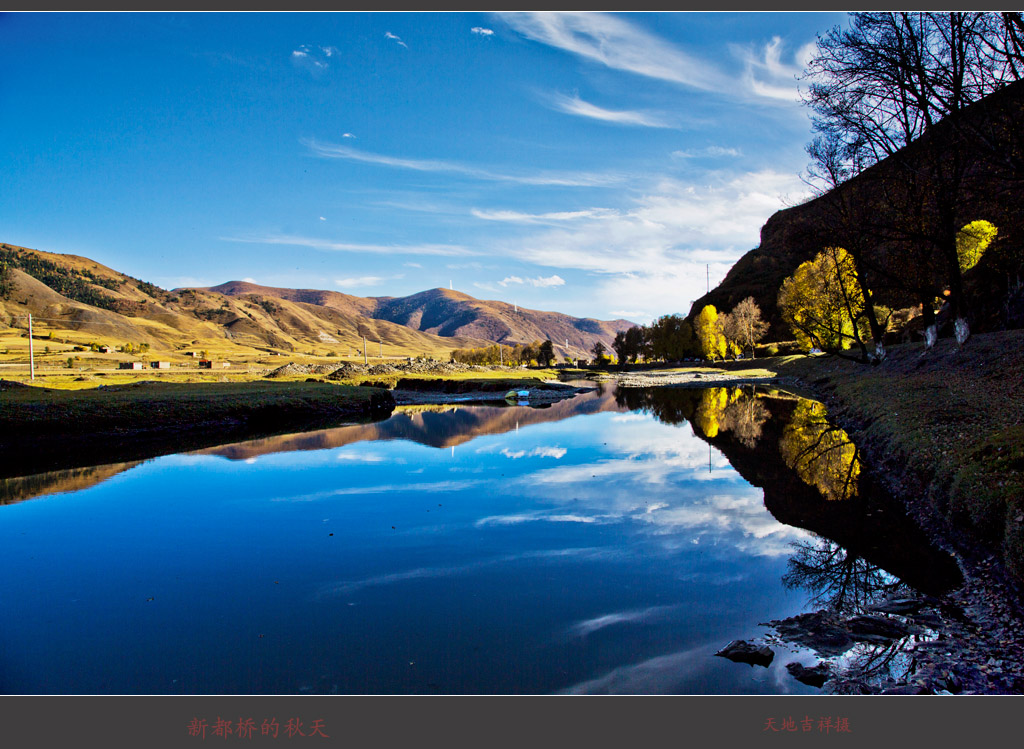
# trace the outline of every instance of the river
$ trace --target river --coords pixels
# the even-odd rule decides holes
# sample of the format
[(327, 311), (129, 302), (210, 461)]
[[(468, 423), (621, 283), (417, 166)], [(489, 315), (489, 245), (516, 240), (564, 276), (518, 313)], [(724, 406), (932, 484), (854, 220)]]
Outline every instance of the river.
[[(855, 448), (818, 405), (777, 391), (746, 389), (600, 389), (544, 407), (447, 405), (400, 408), (386, 421), (264, 439), (143, 461), (4, 480), (0, 500), (0, 693), (26, 694), (814, 694), (819, 689), (792, 678), (787, 663), (816, 664), (820, 655), (798, 644), (779, 642), (768, 622), (823, 608), (846, 615), (891, 594), (940, 594), (958, 582), (956, 564), (928, 543), (873, 486)], [(768, 666), (735, 662), (714, 654), (734, 639), (771, 643), (775, 654)], [(886, 662), (890, 670), (899, 666), (897, 647)]]

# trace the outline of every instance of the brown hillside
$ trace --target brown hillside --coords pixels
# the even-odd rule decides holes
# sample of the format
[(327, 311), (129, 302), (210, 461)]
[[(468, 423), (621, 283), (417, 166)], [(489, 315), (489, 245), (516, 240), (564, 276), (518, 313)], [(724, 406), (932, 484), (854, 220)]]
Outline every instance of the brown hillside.
[(551, 339), (558, 354), (589, 358), (589, 351), (599, 339), (609, 348), (617, 331), (634, 326), (626, 320), (602, 321), (521, 308), (498, 301), (483, 301), (453, 290), (435, 289), (404, 297), (358, 297), (327, 290), (274, 288), (236, 280), (211, 288), (185, 288), (168, 291), (116, 271), (84, 257), (46, 252), (0, 243), (0, 258), (13, 268), (14, 290), (6, 300), (0, 300), (0, 325), (24, 329), (31, 313), (37, 337), (51, 330), (74, 332), (65, 343), (148, 344), (153, 353), (178, 354), (183, 361), (185, 352), (205, 350), (217, 358), (249, 358), (268, 352), (325, 356), (360, 357), (365, 343), (368, 356), (399, 357), (425, 355), (446, 360), (453, 349), (482, 347), (496, 341), (509, 344)]
[(152, 353), (164, 352), (165, 358), (175, 358), (175, 352), (207, 350), (217, 358), (249, 358), (268, 352), (361, 357), (365, 335), (368, 355), (448, 357), (453, 348), (484, 346), (487, 341), (469, 337), (444, 338), (363, 315), (362, 310), (372, 309), (376, 302), (329, 291), (275, 289), (240, 283), (226, 285), (237, 297), (203, 289), (183, 289), (168, 291), (120, 273), (87, 258), (40, 251), (0, 243), (0, 259), (12, 266), (13, 292), (0, 303), (0, 328), (26, 329), (28, 314), (32, 314), (36, 338), (56, 330), (71, 343), (84, 344), (91, 341), (116, 346), (128, 342), (149, 344)]
[[(459, 291), (437, 288), (404, 297), (377, 297), (361, 298), (330, 291), (284, 289), (258, 286), (244, 282), (234, 281), (195, 292), (216, 292), (236, 298), (254, 298), (286, 300), (306, 305), (308, 311), (325, 307), (347, 316), (341, 319), (373, 332), (368, 337), (396, 334), (393, 328), (380, 327), (389, 323), (426, 334), (451, 340), (450, 348), (468, 347), (457, 339), (470, 339), (480, 342), (529, 343), (535, 340), (552, 339), (558, 354), (588, 358), (590, 350), (599, 339), (609, 348), (617, 332), (633, 327), (634, 323), (625, 320), (603, 321), (587, 318), (577, 318), (555, 312), (532, 310), (501, 302), (480, 300)], [(361, 322), (355, 319), (360, 315), (365, 316)]]

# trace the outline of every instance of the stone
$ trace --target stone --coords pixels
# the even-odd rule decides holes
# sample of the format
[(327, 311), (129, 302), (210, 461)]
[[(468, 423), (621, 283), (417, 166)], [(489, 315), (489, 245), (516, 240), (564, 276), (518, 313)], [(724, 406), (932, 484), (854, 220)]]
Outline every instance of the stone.
[(867, 607), (867, 610), (876, 612), (902, 615), (916, 613), (923, 607), (924, 601), (918, 598), (904, 597), (889, 598), (881, 602)]
[(908, 628), (898, 621), (881, 617), (866, 615), (856, 615), (846, 620), (845, 626), (851, 637), (856, 640), (873, 643), (885, 643), (902, 638), (909, 634)]
[(853, 646), (854, 642), (849, 633), (823, 611), (794, 616), (783, 620), (775, 620), (767, 623), (775, 629), (783, 640), (808, 647), (823, 655), (840, 655)]
[(815, 666), (809, 668), (798, 662), (791, 662), (786, 665), (787, 670), (793, 678), (807, 685), (820, 688), (833, 672), (828, 663), (820, 662)]
[(766, 645), (759, 646), (742, 640), (734, 640), (714, 654), (735, 661), (766, 667), (772, 662), (775, 653)]

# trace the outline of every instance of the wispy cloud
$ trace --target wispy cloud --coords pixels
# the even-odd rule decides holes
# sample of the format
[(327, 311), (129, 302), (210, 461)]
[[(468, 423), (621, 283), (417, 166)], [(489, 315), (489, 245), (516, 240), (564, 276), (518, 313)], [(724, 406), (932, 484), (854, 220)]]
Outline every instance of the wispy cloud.
[(685, 150), (677, 150), (672, 152), (672, 157), (685, 159), (707, 157), (715, 158), (720, 157), (738, 157), (742, 156), (742, 152), (737, 149), (718, 146), (709, 146), (705, 148), (696, 150), (689, 149)]
[(338, 50), (334, 47), (313, 46), (304, 44), (291, 52), (290, 58), (294, 64), (315, 73), (321, 73), (329, 67), (329, 59), (335, 55)]
[(553, 275), (549, 277), (525, 278), (514, 276), (509, 276), (497, 283), (504, 288), (511, 285), (529, 285), (540, 288), (547, 288), (561, 286), (565, 284), (564, 279), (557, 275)]
[(775, 37), (759, 49), (735, 46), (734, 51), (745, 63), (744, 82), (749, 89), (761, 97), (789, 102), (800, 102), (797, 79), (803, 72), (815, 48), (815, 43), (805, 45), (795, 52), (791, 65), (782, 61), (783, 41), (780, 37)]
[(621, 182), (624, 177), (615, 174), (565, 173), (505, 174), (445, 160), (415, 159), (402, 158), (373, 153), (338, 144), (323, 143), (310, 139), (303, 139), (303, 143), (316, 155), (325, 158), (336, 158), (416, 171), (455, 174), (483, 180), (542, 186), (561, 186), (570, 187), (605, 186)]
[(672, 128), (676, 126), (664, 117), (656, 114), (636, 111), (606, 109), (580, 99), (578, 95), (571, 97), (560, 94), (554, 94), (547, 97), (548, 101), (554, 109), (565, 113), (615, 124), (640, 126), (658, 128)]
[(382, 454), (351, 452), (340, 452), (334, 457), (338, 461), (352, 463), (376, 463), (385, 462), (386, 458)]
[(374, 286), (378, 285), (387, 279), (385, 277), (373, 276), (364, 276), (360, 277), (354, 277), (337, 279), (333, 282), (340, 288), (350, 288)]
[[(713, 60), (691, 54), (625, 20), (608, 14), (588, 12), (513, 12), (500, 15), (513, 30), (530, 39), (579, 56), (610, 68), (677, 84), (689, 88), (727, 96), (766, 101), (795, 101), (796, 87), (791, 74), (799, 68), (781, 62), (781, 40), (775, 39), (756, 53), (736, 47), (732, 48), (746, 64), (744, 73), (737, 75), (725, 70)], [(806, 60), (808, 47), (803, 47), (796, 56), (797, 62)]]
[[(599, 274), (597, 298), (628, 299), (632, 308), (643, 310), (645, 318), (671, 312), (688, 312), (691, 301), (704, 294), (708, 270), (715, 285), (742, 254), (758, 244), (760, 229), (766, 218), (785, 206), (790, 196), (806, 194), (806, 188), (797, 175), (767, 170), (757, 172), (704, 174), (700, 183), (664, 177), (643, 194), (616, 211), (596, 211), (592, 217), (578, 217), (567, 226), (548, 221), (549, 228), (501, 241), (496, 249), (511, 258), (552, 268), (574, 269)], [(492, 220), (502, 215), (496, 210), (486, 214)], [(508, 219), (518, 218), (509, 212)]]
[[(272, 501), (298, 502), (315, 501), (345, 496), (390, 493), (400, 489), (403, 485), (395, 484), (347, 487), (302, 495), (295, 495), (274, 498)], [(461, 491), (485, 483), (479, 480), (465, 480), (461, 481), (448, 481), (405, 484), (403, 490), (412, 492), (437, 493)]]
[(481, 27), (471, 27), (471, 33), (482, 36), (487, 37), (493, 36), (494, 32), (492, 29)]
[(506, 457), (512, 459), (517, 459), (525, 457), (548, 457), (557, 459), (561, 459), (567, 453), (567, 449), (555, 446), (549, 446), (545, 447), (538, 447), (528, 451), (524, 450), (513, 451), (508, 448), (504, 448), (499, 452)]
[(710, 668), (713, 660), (710, 656), (716, 650), (715, 646), (704, 646), (655, 657), (638, 663), (618, 667), (594, 679), (576, 684), (560, 691), (559, 694), (672, 694), (689, 679), (699, 678), (700, 674)]
[(399, 45), (405, 48), (408, 48), (408, 46), (401, 38), (389, 31), (385, 32), (385, 38), (395, 41)]
[(568, 211), (533, 214), (507, 210), (488, 210), (472, 209), (471, 213), (474, 217), (485, 220), (525, 224), (547, 224), (554, 225), (560, 223), (585, 219), (613, 218), (620, 213), (609, 209), (592, 209), (577, 211)]
[(515, 30), (528, 38), (591, 60), (611, 68), (671, 82), (700, 90), (716, 92), (726, 90), (731, 81), (711, 63), (688, 54), (662, 39), (612, 15), (587, 12), (560, 13), (542, 12), (517, 12), (502, 14), (502, 18)]
[(568, 628), (571, 636), (578, 637), (585, 637), (595, 632), (613, 625), (628, 623), (643, 623), (664, 618), (668, 615), (680, 609), (680, 605), (656, 606), (643, 609), (614, 612), (578, 622)]
[(432, 244), (414, 245), (382, 245), (334, 242), (329, 240), (291, 235), (266, 235), (254, 237), (220, 237), (222, 241), (260, 244), (300, 246), (323, 251), (329, 251), (394, 255), (405, 254), (447, 256), (466, 256), (480, 254), (475, 251), (456, 245), (436, 245)]
[(529, 560), (560, 559), (568, 557), (599, 558), (608, 554), (604, 549), (584, 547), (527, 552), (520, 554), (502, 556), (461, 565), (457, 565), (417, 568), (350, 581), (335, 583), (324, 587), (320, 592), (319, 596), (345, 595), (353, 593), (365, 588), (388, 585), (416, 579), (445, 578), (471, 573), (490, 566), (509, 564)]
[(346, 133), (343, 133), (342, 137), (348, 139), (353, 139), (357, 137), (357, 136), (352, 133), (348, 132), (344, 132)]

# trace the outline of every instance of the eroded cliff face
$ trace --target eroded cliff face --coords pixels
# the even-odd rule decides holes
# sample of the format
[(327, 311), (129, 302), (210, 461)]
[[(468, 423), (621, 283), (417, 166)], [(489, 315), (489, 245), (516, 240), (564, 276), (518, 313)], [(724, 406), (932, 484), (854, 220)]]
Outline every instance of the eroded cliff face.
[(728, 312), (745, 297), (754, 297), (771, 326), (766, 340), (779, 341), (793, 338), (779, 313), (776, 300), (783, 281), (825, 246), (858, 247), (868, 262), (867, 275), (870, 287), (881, 303), (891, 307), (919, 306), (921, 296), (910, 287), (931, 286), (941, 291), (948, 282), (948, 273), (935, 261), (937, 243), (971, 221), (986, 220), (998, 227), (998, 236), (977, 265), (965, 275), (968, 313), (977, 332), (1024, 326), (1024, 150), (1024, 81), (1009, 85), (953, 117), (943, 120), (916, 142), (867, 169), (835, 189), (805, 203), (774, 213), (762, 227), (759, 246), (741, 257), (718, 287), (694, 302), (688, 317), (692, 320), (705, 305), (712, 304), (721, 312)]

